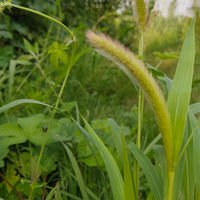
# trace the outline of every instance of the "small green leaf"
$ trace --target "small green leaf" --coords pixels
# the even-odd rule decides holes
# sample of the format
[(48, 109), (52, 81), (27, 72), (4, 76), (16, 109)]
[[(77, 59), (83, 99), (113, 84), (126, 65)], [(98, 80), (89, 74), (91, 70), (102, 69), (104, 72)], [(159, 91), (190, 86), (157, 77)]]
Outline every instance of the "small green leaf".
[(48, 54), (52, 54), (50, 56), (50, 61), (54, 67), (57, 67), (59, 62), (58, 63), (59, 59), (65, 64), (67, 64), (68, 60), (68, 56), (66, 52), (63, 50), (66, 50), (68, 47), (67, 46), (63, 44), (60, 45), (56, 42), (55, 42), (49, 47), (48, 52)]
[(23, 39), (25, 47), (30, 54), (34, 56), (35, 54), (34, 55), (35, 51), (35, 48), (31, 45), (29, 41), (24, 38)]
[(162, 54), (158, 52), (154, 52), (153, 54), (157, 56), (161, 59), (163, 60), (174, 59), (178, 59), (180, 58), (176, 55), (180, 53), (167, 53), (167, 52)]

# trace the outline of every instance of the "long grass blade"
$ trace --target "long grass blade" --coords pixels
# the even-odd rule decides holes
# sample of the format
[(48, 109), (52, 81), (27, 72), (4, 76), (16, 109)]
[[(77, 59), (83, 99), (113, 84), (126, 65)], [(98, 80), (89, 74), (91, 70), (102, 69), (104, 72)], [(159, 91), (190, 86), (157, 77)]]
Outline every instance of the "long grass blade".
[(88, 200), (89, 199), (87, 194), (85, 185), (84, 184), (83, 178), (82, 176), (79, 168), (75, 158), (70, 149), (62, 142), (62, 143), (68, 154), (69, 158), (71, 162), (75, 173), (77, 178), (77, 181), (79, 185), (82, 195), (84, 200)]
[(111, 128), (113, 140), (114, 140), (117, 151), (121, 162), (122, 165), (123, 163), (123, 149), (121, 137), (121, 131), (119, 127), (116, 123), (112, 118), (109, 118), (107, 119)]
[(90, 126), (86, 120), (82, 117), (83, 120), (88, 131), (101, 155), (103, 159), (109, 176), (113, 193), (114, 197), (115, 200), (123, 200), (124, 194), (124, 183), (121, 174), (117, 165), (113, 157), (109, 151), (106, 147), (101, 140)]
[(200, 102), (196, 102), (198, 103), (191, 104), (189, 107), (192, 113), (195, 114), (199, 113), (200, 111)]
[(129, 161), (128, 156), (124, 135), (122, 135), (123, 152), (123, 157), (124, 173), (124, 200), (136, 200), (135, 195), (133, 187), (132, 176), (131, 174)]
[(175, 75), (173, 81), (168, 100), (168, 107), (171, 119), (173, 135), (174, 148), (174, 161), (176, 161), (178, 157), (182, 142), (187, 113), (188, 111), (190, 97), (191, 93), (191, 89), (193, 74), (194, 65), (195, 49), (194, 24), (194, 20), (193, 20), (190, 27), (185, 39), (184, 42)]
[(134, 156), (137, 160), (141, 167), (146, 177), (152, 191), (155, 198), (155, 200), (159, 200), (163, 199), (163, 185), (153, 165), (143, 152), (139, 149), (138, 148), (134, 143), (130, 143), (128, 146), (129, 149)]
[[(193, 137), (194, 147), (195, 164), (195, 168), (196, 184), (196, 192), (195, 199), (198, 200), (200, 199), (200, 179), (197, 177), (200, 177), (200, 144), (199, 146), (200, 142), (200, 128), (198, 127), (195, 132)], [(196, 124), (198, 124), (198, 122), (196, 118), (192, 112), (192, 111), (189, 110), (189, 116), (192, 129), (193, 130), (196, 128)]]

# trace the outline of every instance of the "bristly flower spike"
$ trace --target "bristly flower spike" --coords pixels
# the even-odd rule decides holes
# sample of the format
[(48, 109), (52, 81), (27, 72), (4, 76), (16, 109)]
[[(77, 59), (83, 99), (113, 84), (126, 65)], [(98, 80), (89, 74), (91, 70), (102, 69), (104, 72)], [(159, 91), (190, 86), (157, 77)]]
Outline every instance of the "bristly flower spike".
[(140, 86), (153, 108), (155, 115), (157, 121), (162, 135), (165, 152), (167, 161), (167, 166), (169, 172), (173, 166), (173, 149), (174, 149), (172, 133), (172, 128), (166, 102), (161, 90), (155, 80), (152, 76), (148, 71), (148, 70), (142, 61), (137, 58), (133, 53), (117, 41), (113, 41), (110, 37), (105, 35), (101, 33), (96, 34), (89, 30), (86, 34), (87, 40), (93, 45), (97, 52), (98, 52), (107, 58), (117, 63), (126, 67), (130, 72), (134, 78), (136, 83)]

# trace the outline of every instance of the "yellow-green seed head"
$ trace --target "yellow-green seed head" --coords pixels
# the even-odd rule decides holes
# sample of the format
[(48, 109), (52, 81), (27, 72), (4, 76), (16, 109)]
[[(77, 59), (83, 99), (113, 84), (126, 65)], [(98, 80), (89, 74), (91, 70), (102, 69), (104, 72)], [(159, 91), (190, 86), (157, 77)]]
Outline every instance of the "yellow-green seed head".
[(146, 23), (147, 18), (148, 14), (147, 6), (144, 0), (132, 0), (133, 9), (134, 11), (134, 15), (137, 19), (138, 24), (140, 29), (143, 30), (145, 29)]
[(135, 80), (135, 81), (141, 88), (146, 95), (147, 98), (153, 108), (155, 115), (157, 121), (162, 135), (164, 148), (165, 150), (167, 161), (168, 171), (173, 165), (173, 141), (171, 124), (169, 115), (166, 102), (161, 90), (155, 80), (152, 76), (148, 71), (148, 70), (142, 61), (137, 58), (133, 53), (118, 42), (113, 40), (108, 36), (101, 33), (96, 34), (89, 30), (86, 34), (88, 41), (95, 47), (97, 52), (98, 52), (107, 58), (126, 67), (130, 72)]

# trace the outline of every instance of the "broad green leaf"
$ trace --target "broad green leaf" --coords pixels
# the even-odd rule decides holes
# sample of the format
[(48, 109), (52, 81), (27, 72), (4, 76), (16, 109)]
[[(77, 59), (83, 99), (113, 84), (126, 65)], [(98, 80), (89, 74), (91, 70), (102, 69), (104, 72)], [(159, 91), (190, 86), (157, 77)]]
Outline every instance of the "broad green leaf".
[(23, 118), (19, 118), (18, 117), (17, 122), (29, 138), (30, 137), (32, 136), (33, 133), (34, 135), (33, 130), (34, 130), (39, 126), (44, 118), (44, 115), (40, 113), (41, 114), (34, 115), (29, 117)]
[(153, 165), (150, 161), (145, 155), (134, 143), (130, 143), (128, 146), (129, 149), (134, 156), (138, 162), (144, 173), (152, 191), (155, 198), (155, 200), (159, 200), (163, 199), (163, 194), (164, 196), (163, 189), (163, 185)]
[(122, 136), (123, 153), (123, 160), (124, 176), (124, 199), (122, 200), (135, 200), (135, 195), (133, 187), (132, 176), (130, 169), (132, 169), (132, 167), (130, 167), (128, 156), (128, 154), (126, 146), (125, 138), (123, 134), (121, 134)]
[(89, 199), (87, 194), (85, 185), (84, 184), (83, 178), (80, 171), (79, 167), (74, 156), (69, 148), (62, 142), (62, 143), (64, 147), (67, 152), (68, 155), (73, 167), (74, 171), (76, 175), (77, 181), (79, 185), (82, 195), (84, 200), (88, 200)]
[(23, 131), (18, 125), (14, 124), (7, 123), (0, 126), (0, 139), (3, 135), (3, 137), (0, 141), (0, 143), (1, 143), (8, 146), (11, 145), (25, 142), (27, 139), (26, 135)]
[(170, 115), (172, 126), (173, 135), (174, 137), (172, 142), (174, 143), (174, 163), (177, 160), (181, 146), (184, 132), (184, 130), (189, 103), (191, 92), (192, 81), (194, 65), (195, 48), (194, 35), (194, 19), (192, 22), (189, 30), (184, 41), (180, 57), (176, 71), (173, 81), (168, 100), (168, 108)]
[(103, 159), (109, 176), (111, 184), (112, 190), (114, 197), (115, 200), (123, 200), (124, 194), (124, 183), (121, 174), (117, 165), (113, 157), (109, 151), (104, 144), (93, 130), (85, 119), (82, 117), (83, 120), (90, 135), (97, 148)]

